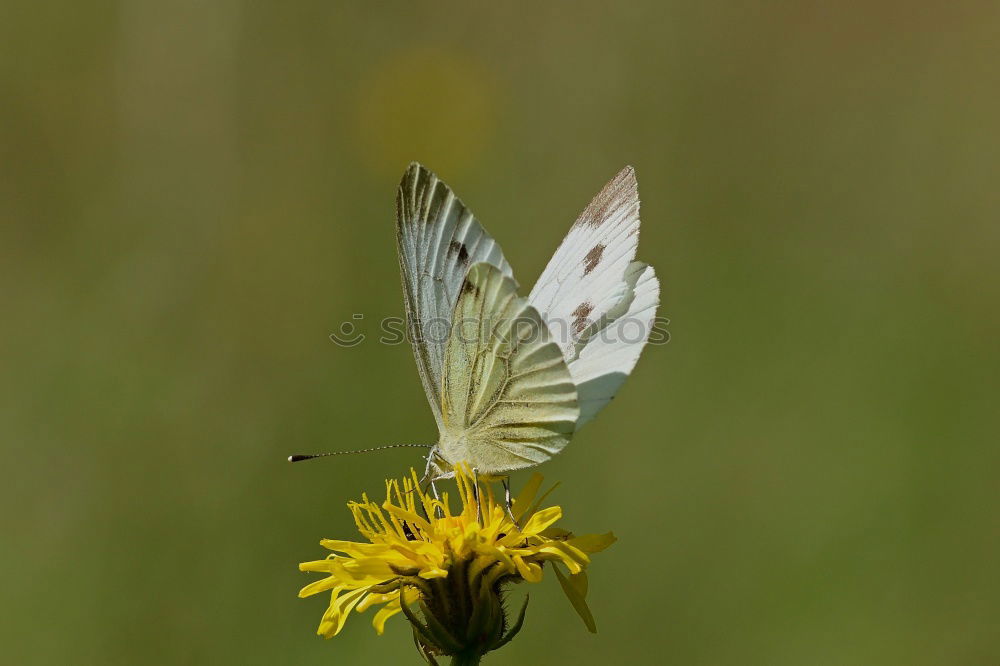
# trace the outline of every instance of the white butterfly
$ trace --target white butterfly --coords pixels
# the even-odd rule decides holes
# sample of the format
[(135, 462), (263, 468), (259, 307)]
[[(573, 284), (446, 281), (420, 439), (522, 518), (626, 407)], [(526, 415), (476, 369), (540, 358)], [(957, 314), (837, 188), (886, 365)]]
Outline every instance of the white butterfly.
[(518, 296), (511, 269), (500, 248), (452, 191), (430, 171), (415, 162), (405, 171), (397, 194), (397, 240), (408, 326), (419, 372), (441, 436), (429, 454), (425, 478), (431, 481), (451, 476), (454, 464), (465, 463), (482, 475), (499, 476), (544, 462), (560, 451), (581, 426), (593, 418), (613, 397), (634, 366), (649, 336), (659, 301), (659, 283), (651, 266), (635, 261), (639, 228), (639, 204), (634, 169), (626, 167), (602, 189), (578, 218), (526, 299)]

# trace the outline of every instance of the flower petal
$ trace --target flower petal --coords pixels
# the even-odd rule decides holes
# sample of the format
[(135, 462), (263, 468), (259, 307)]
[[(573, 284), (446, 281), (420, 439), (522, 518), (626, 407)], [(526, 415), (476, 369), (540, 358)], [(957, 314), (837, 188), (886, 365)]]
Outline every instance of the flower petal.
[(549, 539), (558, 540), (566, 540), (573, 537), (573, 533), (568, 530), (561, 528), (552, 526), (542, 531), (539, 535)]
[(397, 518), (416, 526), (422, 531), (431, 531), (431, 525), (426, 519), (413, 512), (394, 505), (387, 501), (381, 506), (385, 511)]
[(359, 582), (369, 579), (375, 579), (374, 582), (380, 582), (396, 576), (389, 565), (396, 563), (396, 558), (372, 558), (355, 559), (345, 560), (341, 565), (341, 569), (344, 575), (354, 581)]
[(530, 561), (526, 561), (520, 555), (516, 555), (512, 558), (517, 568), (518, 572), (525, 581), (535, 583), (542, 581), (542, 570), (540, 565)]
[(333, 575), (328, 577), (314, 581), (304, 587), (299, 591), (298, 596), (302, 598), (315, 594), (336, 588), (342, 589), (343, 585), (341, 581)]
[(574, 537), (567, 542), (577, 548), (587, 553), (594, 553), (602, 551), (618, 540), (612, 531), (605, 534), (593, 534)]
[(367, 589), (363, 588), (348, 592), (338, 597), (335, 591), (330, 605), (323, 617), (317, 632), (326, 638), (330, 638), (338, 634), (342, 629), (349, 613), (360, 600), (367, 593)]
[(315, 561), (299, 563), (299, 570), (305, 572), (317, 572), (332, 573), (335, 567), (334, 562), (336, 560), (327, 559)]
[(445, 578), (449, 575), (447, 569), (437, 568), (438, 567), (422, 571), (418, 574), (420, 578), (426, 579), (430, 579)]
[(520, 518), (527, 510), (542, 484), (543, 476), (535, 472), (519, 493), (513, 503), (513, 513), (516, 518)]
[(568, 599), (591, 633), (597, 633), (595, 621), (585, 599), (587, 588), (587, 581), (585, 572), (567, 577), (561, 571), (559, 565), (554, 565), (553, 569)]
[(383, 635), (386, 621), (393, 616), (401, 612), (401, 604), (397, 601), (388, 603), (376, 613), (373, 619), (372, 624), (378, 635)]
[(320, 545), (330, 550), (352, 557), (379, 556), (388, 550), (388, 546), (380, 543), (376, 544), (372, 543), (359, 543), (341, 540), (325, 539), (321, 539)]
[(398, 598), (398, 591), (392, 591), (394, 592), (384, 593), (371, 592), (362, 599), (356, 608), (356, 612), (364, 612), (375, 605), (389, 603)]
[(590, 559), (585, 553), (568, 543), (562, 542), (551, 542), (541, 547), (537, 548), (537, 552), (546, 554), (552, 556), (565, 564), (572, 574), (580, 573), (589, 563)]
[(533, 535), (537, 534), (559, 520), (562, 516), (562, 509), (558, 506), (554, 506), (539, 511), (533, 514), (521, 531), (523, 535)]

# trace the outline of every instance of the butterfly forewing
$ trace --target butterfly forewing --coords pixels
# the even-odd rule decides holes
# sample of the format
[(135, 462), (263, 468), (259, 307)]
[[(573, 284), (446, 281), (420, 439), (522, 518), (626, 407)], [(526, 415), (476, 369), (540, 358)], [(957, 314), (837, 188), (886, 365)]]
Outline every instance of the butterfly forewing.
[(639, 204), (634, 172), (627, 166), (595, 197), (575, 222), (531, 291), (529, 299), (548, 322), (568, 359), (575, 358), (575, 345), (580, 335), (619, 303), (624, 295), (622, 277), (628, 265), (635, 257), (638, 242), (639, 220)]
[(478, 262), (487, 262), (508, 277), (512, 272), (500, 248), (452, 191), (430, 171), (415, 162), (407, 169), (400, 183), (397, 195), (397, 238), (408, 330), (422, 382), (440, 428), (441, 422), (441, 388), (446, 341), (451, 330), (452, 314), (463, 280), (470, 266)]
[(452, 331), (446, 347), (443, 390), (443, 426), (439, 452), (450, 463), (465, 461), (485, 474), (498, 474), (540, 463), (558, 453), (570, 439), (578, 417), (577, 392), (562, 354), (538, 312), (523, 298), (517, 297), (515, 282), (491, 264), (479, 263), (471, 267), (461, 289), (454, 311)]

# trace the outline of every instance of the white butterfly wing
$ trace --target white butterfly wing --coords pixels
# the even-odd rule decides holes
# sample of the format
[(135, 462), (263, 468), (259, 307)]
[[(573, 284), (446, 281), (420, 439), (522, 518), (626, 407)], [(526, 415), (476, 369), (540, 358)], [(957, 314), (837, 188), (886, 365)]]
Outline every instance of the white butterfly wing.
[(444, 369), (443, 400), (444, 427), (437, 452), (449, 463), (466, 462), (483, 474), (500, 474), (544, 462), (560, 451), (572, 437), (579, 414), (576, 389), (560, 349), (552, 340), (548, 327), (534, 307), (516, 294), (516, 283), (490, 263), (472, 265), (464, 282), (455, 308), (452, 331), (447, 344)]
[(652, 267), (635, 260), (629, 266), (625, 274), (626, 296), (617, 307), (609, 313), (607, 325), (591, 334), (580, 350), (578, 357), (568, 365), (579, 394), (580, 412), (577, 429), (590, 420), (612, 399), (634, 367), (653, 327), (659, 300), (659, 282)]
[(640, 225), (637, 185), (633, 169), (627, 166), (599, 192), (575, 222), (532, 290), (529, 299), (545, 319), (562, 350), (572, 376), (578, 387), (581, 413), (577, 428), (594, 417), (613, 397), (634, 366), (651, 330), (659, 300), (659, 283), (652, 269), (635, 261)]
[(497, 268), (502, 275), (510, 276), (512, 271), (500, 248), (448, 186), (423, 166), (413, 162), (402, 176), (397, 195), (397, 241), (408, 329), (422, 382), (440, 429), (442, 424), (440, 388), (442, 384), (445, 347), (451, 329), (452, 315), (461, 285), (470, 266), (478, 262), (485, 262)]

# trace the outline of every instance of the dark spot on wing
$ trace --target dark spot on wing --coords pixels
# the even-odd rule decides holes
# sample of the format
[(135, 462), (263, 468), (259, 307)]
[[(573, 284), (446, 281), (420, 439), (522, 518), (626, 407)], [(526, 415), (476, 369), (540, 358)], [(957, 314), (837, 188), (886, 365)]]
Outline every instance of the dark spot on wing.
[(594, 227), (598, 227), (609, 218), (613, 206), (616, 202), (614, 189), (609, 188), (604, 189), (593, 199), (579, 219), (577, 224), (586, 224)]
[(599, 227), (611, 218), (621, 207), (637, 205), (638, 201), (634, 172), (629, 166), (619, 172), (592, 200), (576, 221), (574, 226), (587, 225), (593, 227)]
[(466, 246), (462, 243), (452, 239), (449, 243), (448, 254), (451, 255), (457, 255), (459, 262), (464, 265), (468, 265), (469, 261), (469, 254)]
[(593, 271), (600, 262), (606, 246), (603, 244), (597, 244), (588, 252), (584, 259), (584, 275), (587, 275)]
[(574, 318), (573, 328), (574, 333), (578, 334), (581, 332), (588, 326), (589, 322), (587, 318), (594, 308), (593, 304), (587, 302), (583, 302), (571, 313)]
[(462, 287), (462, 293), (471, 293), (476, 296), (479, 292), (479, 288), (467, 277), (464, 281)]

